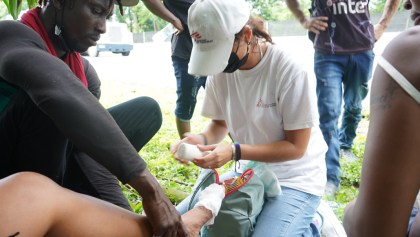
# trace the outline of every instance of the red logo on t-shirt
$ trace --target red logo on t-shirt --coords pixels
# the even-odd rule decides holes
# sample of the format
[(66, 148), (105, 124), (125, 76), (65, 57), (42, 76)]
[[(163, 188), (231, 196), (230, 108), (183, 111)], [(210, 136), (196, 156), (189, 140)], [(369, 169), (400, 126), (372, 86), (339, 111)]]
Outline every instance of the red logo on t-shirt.
[(197, 41), (201, 39), (202, 38), (200, 34), (197, 32), (193, 32), (191, 35), (191, 37), (195, 40), (193, 41)]

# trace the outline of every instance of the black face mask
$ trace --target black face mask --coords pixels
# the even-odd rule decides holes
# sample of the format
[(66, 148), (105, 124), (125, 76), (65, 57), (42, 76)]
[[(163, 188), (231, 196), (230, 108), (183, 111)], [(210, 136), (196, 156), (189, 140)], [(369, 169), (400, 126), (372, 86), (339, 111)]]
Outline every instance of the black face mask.
[(223, 72), (226, 73), (232, 73), (239, 69), (239, 68), (245, 64), (248, 58), (249, 54), (249, 43), (247, 47), (247, 52), (245, 56), (241, 59), (240, 60), (236, 53), (238, 52), (239, 46), (238, 47), (236, 51), (236, 52), (231, 52), (231, 54), (228, 61), (228, 65), (226, 67)]

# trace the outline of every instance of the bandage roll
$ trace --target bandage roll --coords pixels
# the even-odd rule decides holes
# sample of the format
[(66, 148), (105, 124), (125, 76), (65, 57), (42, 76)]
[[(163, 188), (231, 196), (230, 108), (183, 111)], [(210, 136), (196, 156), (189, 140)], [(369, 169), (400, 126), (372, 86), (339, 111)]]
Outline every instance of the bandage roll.
[(191, 161), (195, 158), (197, 157), (201, 157), (205, 154), (198, 149), (196, 145), (192, 145), (187, 143), (181, 143), (178, 148), (177, 154), (180, 159)]

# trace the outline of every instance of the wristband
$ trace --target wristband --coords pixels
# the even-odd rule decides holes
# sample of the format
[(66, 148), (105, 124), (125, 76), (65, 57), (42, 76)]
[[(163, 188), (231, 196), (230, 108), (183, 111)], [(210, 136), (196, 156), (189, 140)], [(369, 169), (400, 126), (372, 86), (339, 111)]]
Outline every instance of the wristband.
[(231, 160), (234, 161), (235, 161), (235, 152), (236, 148), (234, 143), (231, 144), (232, 151)]
[(235, 161), (239, 161), (241, 158), (241, 153), (240, 144), (238, 143), (233, 144), (235, 145)]
[(208, 145), (208, 141), (206, 136), (202, 133), (198, 134), (201, 135), (203, 139), (204, 143), (204, 145)]

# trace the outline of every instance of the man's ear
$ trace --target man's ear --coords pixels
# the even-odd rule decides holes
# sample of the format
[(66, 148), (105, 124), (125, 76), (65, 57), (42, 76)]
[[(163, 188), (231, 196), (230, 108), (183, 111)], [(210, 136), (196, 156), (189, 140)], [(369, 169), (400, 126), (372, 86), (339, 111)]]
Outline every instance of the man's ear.
[(51, 3), (52, 1), (54, 7), (56, 8), (54, 9), (61, 10), (64, 8), (64, 1), (66, 0), (51, 0)]

